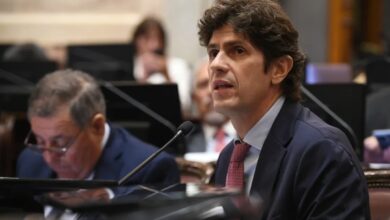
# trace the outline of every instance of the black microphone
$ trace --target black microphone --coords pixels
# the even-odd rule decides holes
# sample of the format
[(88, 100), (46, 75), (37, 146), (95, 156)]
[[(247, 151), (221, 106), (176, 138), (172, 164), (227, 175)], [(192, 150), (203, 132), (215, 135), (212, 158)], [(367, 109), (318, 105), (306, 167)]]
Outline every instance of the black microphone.
[(118, 182), (119, 186), (121, 186), (125, 184), (129, 179), (151, 161), (157, 156), (166, 148), (169, 146), (180, 137), (187, 135), (192, 130), (193, 126), (192, 122), (188, 121), (185, 121), (178, 127), (175, 135), (162, 147), (151, 155), (124, 177)]

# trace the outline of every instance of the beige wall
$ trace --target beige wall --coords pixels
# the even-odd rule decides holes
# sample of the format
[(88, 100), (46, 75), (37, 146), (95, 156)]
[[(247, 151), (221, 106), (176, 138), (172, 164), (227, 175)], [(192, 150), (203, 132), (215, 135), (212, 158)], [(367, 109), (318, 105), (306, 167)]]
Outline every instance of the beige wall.
[(171, 55), (182, 57), (192, 64), (200, 57), (204, 55), (204, 50), (199, 47), (197, 36), (197, 28), (196, 24), (204, 9), (210, 4), (211, 0), (96, 0), (18, 0), (2, 0), (0, 3), (0, 43), (16, 43), (32, 41), (44, 46), (89, 43), (122, 42), (127, 42), (130, 38), (133, 29), (138, 22), (146, 15), (154, 15), (161, 18), (167, 29), (169, 40), (169, 46), (168, 50)]

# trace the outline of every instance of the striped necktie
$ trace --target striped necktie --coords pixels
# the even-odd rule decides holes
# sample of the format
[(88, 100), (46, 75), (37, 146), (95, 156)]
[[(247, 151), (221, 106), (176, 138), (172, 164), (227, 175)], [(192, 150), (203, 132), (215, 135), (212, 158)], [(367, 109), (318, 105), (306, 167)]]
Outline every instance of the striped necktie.
[(230, 161), (228, 169), (228, 171), (226, 179), (226, 187), (236, 188), (241, 189), (243, 189), (244, 185), (244, 163), (245, 157), (250, 147), (251, 146), (247, 144), (242, 142), (236, 141)]

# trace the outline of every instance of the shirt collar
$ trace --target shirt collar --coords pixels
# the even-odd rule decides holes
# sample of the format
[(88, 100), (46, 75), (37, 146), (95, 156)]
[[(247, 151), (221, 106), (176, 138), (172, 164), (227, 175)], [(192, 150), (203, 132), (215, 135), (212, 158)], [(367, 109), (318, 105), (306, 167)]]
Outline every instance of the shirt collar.
[(267, 137), (272, 125), (274, 122), (281, 109), (285, 100), (285, 96), (280, 96), (277, 100), (261, 119), (251, 128), (245, 136), (243, 140), (245, 142), (249, 144), (260, 151), (263, 145), (266, 138)]
[[(103, 138), (101, 144), (102, 152), (104, 148), (107, 143), (109, 136), (110, 132), (110, 128), (108, 124), (106, 123), (105, 122), (104, 133)], [(90, 175), (85, 178), (85, 180), (91, 180), (95, 177), (94, 176), (95, 171), (93, 170)]]
[(105, 125), (104, 130), (104, 134), (101, 144), (102, 151), (103, 150), (108, 141), (109, 136), (110, 132), (110, 127), (106, 122)]

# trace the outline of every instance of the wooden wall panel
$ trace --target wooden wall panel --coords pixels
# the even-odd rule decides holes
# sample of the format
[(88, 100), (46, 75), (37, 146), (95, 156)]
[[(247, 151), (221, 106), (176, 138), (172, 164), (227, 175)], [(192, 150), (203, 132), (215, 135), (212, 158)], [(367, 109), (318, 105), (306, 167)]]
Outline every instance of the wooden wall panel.
[(335, 63), (341, 63), (350, 62), (352, 53), (353, 41), (353, 8), (354, 0), (330, 0), (328, 7), (328, 62)]

